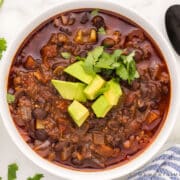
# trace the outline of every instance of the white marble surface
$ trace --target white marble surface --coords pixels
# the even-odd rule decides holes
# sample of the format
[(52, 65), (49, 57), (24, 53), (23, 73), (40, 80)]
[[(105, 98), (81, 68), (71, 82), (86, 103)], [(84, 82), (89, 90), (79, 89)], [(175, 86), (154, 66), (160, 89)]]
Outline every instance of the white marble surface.
[[(0, 37), (5, 37), (10, 45), (14, 38), (18, 33), (26, 24), (29, 21), (41, 12), (41, 11), (46, 9), (62, 0), (30, 0), (32, 1), (24, 0), (3, 0), (5, 1), (2, 8), (0, 10)], [(45, 176), (44, 180), (58, 180), (60, 179), (44, 171), (33, 163), (22, 154), (14, 144), (7, 133), (0, 119), (0, 175), (6, 180), (7, 168), (8, 164), (13, 162), (17, 162), (19, 166), (18, 176), (18, 180), (25, 180), (27, 176), (31, 176), (38, 172), (39, 173), (43, 173)], [(163, 34), (167, 38), (164, 26), (164, 14), (167, 8), (172, 4), (180, 4), (180, 0), (116, 0), (123, 4), (127, 6), (131, 7), (137, 11), (143, 16), (147, 17), (149, 21), (155, 25)], [(176, 125), (169, 139), (163, 149), (164, 149), (171, 145), (176, 143), (180, 143), (180, 132), (179, 134), (180, 126), (180, 119), (177, 119)], [(180, 62), (180, 57), (175, 54), (177, 58)], [(5, 61), (6, 59), (2, 59)], [(179, 68), (180, 64), (179, 62)]]

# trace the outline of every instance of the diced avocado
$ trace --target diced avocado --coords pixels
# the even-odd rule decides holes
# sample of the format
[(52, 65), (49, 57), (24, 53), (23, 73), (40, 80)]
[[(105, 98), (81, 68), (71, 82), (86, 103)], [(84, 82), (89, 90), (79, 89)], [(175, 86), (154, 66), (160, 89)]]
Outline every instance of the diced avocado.
[(84, 90), (84, 92), (87, 98), (91, 100), (95, 99), (97, 95), (99, 90), (104, 86), (105, 82), (105, 81), (101, 76), (97, 75), (96, 75), (94, 79), (92, 81)]
[(106, 116), (106, 115), (110, 110), (113, 106), (114, 105), (111, 105), (104, 95), (102, 95), (91, 105), (93, 106), (91, 106), (93, 110), (96, 115), (96, 117), (100, 118), (100, 117), (102, 118)]
[(82, 83), (76, 83), (77, 85), (76, 93), (74, 99), (75, 100), (82, 102), (86, 102), (87, 99), (85, 93), (84, 94), (84, 90), (86, 86), (86, 85)]
[(108, 89), (105, 93), (104, 91), (104, 96), (107, 98), (111, 105), (117, 105), (118, 102), (121, 95), (122, 95), (122, 91), (119, 83), (112, 79), (113, 80), (111, 80), (107, 82)]
[(64, 69), (64, 73), (65, 72), (70, 75), (87, 84), (88, 84), (93, 80), (94, 76), (87, 73), (85, 71), (83, 67), (83, 63), (85, 62), (80, 61), (75, 63), (74, 63), (66, 68)]
[(70, 106), (68, 107), (68, 111), (70, 115), (76, 124), (80, 127), (82, 125), (89, 115), (89, 111), (88, 110), (85, 106), (78, 102), (79, 101), (74, 100)]
[(73, 100), (77, 100), (81, 102), (85, 102), (86, 101), (86, 97), (84, 93), (84, 90), (86, 86), (85, 84), (77, 82), (72, 82), (57, 80), (53, 80), (51, 81), (54, 86), (60, 94), (64, 99)]

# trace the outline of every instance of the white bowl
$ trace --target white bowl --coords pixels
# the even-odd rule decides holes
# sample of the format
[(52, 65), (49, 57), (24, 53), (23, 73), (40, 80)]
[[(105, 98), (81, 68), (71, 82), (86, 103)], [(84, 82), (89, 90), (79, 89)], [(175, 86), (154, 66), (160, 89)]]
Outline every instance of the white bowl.
[[(44, 12), (37, 17), (30, 23), (26, 27), (17, 37), (15, 41), (11, 44), (6, 53), (0, 68), (0, 108), (2, 119), (7, 130), (14, 142), (23, 153), (32, 161), (37, 165), (42, 168), (51, 173), (60, 177), (70, 179), (87, 179), (111, 179), (124, 176), (134, 171), (138, 168), (142, 166), (146, 163), (158, 152), (165, 142), (170, 134), (177, 118), (177, 113), (180, 106), (180, 102), (176, 99), (180, 91), (178, 70), (177, 69), (178, 65), (171, 51), (167, 42), (162, 36), (149, 22), (132, 10), (119, 4), (120, 3), (109, 0), (88, 0), (80, 0), (76, 1), (72, 0), (68, 0), (70, 1), (60, 3), (57, 5)], [(44, 21), (57, 14), (69, 10), (80, 9), (83, 8), (96, 8), (113, 11), (127, 17), (142, 27), (147, 32), (151, 35), (164, 55), (169, 70), (171, 82), (171, 97), (169, 111), (165, 122), (159, 133), (153, 142), (139, 155), (134, 159), (118, 167), (113, 168), (102, 171), (92, 172), (87, 172), (77, 171), (60, 167), (42, 158), (33, 151), (25, 142), (21, 137), (15, 126), (11, 117), (6, 99), (7, 85), (8, 75), (11, 64), (14, 56), (17, 50), (23, 41), (29, 34), (36, 27)]]

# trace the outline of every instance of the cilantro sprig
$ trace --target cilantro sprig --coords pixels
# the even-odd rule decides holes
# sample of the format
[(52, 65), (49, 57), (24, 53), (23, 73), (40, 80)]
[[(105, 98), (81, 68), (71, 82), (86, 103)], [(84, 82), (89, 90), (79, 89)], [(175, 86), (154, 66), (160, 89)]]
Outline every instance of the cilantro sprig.
[(99, 9), (93, 9), (95, 10), (91, 11), (91, 15), (93, 16), (97, 16), (99, 13)]
[(69, 59), (71, 57), (71, 53), (67, 52), (61, 52), (61, 56), (65, 59)]
[(16, 180), (16, 173), (18, 170), (19, 169), (16, 163), (12, 163), (14, 164), (10, 164), (8, 167), (8, 180)]
[[(9, 180), (16, 180), (17, 178), (17, 172), (19, 169), (18, 165), (15, 163), (8, 165), (8, 169), (7, 178)], [(32, 177), (28, 177), (27, 180), (40, 180), (45, 176), (42, 174), (36, 174)], [(0, 177), (0, 180), (2, 180), (2, 177)]]
[(115, 73), (116, 77), (120, 79), (128, 81), (129, 85), (134, 79), (139, 78), (139, 74), (136, 68), (136, 64), (134, 58), (135, 53), (133, 52), (126, 56), (127, 55), (123, 55), (123, 51), (119, 49), (116, 50), (111, 54), (105, 51), (103, 46), (99, 46), (89, 52), (86, 58), (81, 58), (79, 57), (76, 59), (84, 61), (84, 63), (83, 67), (86, 72), (93, 75), (97, 73), (100, 73), (105, 71), (106, 70), (110, 77), (113, 74), (111, 73)]
[(0, 38), (0, 60), (1, 60), (3, 53), (7, 48), (7, 43), (5, 39), (4, 38)]
[(102, 35), (106, 35), (106, 29), (105, 31), (104, 27), (100, 27), (98, 30), (98, 34)]
[(37, 174), (32, 177), (27, 178), (27, 180), (39, 180), (45, 176), (42, 174)]

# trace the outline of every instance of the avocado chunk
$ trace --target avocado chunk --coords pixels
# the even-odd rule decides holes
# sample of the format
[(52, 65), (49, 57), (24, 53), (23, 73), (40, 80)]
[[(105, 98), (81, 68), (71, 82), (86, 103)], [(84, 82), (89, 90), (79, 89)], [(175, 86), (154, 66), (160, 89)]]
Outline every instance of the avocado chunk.
[(89, 115), (89, 111), (88, 110), (85, 106), (78, 102), (79, 101), (74, 100), (70, 106), (68, 107), (68, 111), (70, 115), (76, 124), (80, 127), (82, 125)]
[(106, 115), (110, 110), (113, 106), (114, 105), (111, 105), (104, 95), (102, 95), (92, 104), (91, 108), (92, 106), (93, 111), (96, 115), (96, 117), (100, 118), (104, 118)]
[(86, 97), (84, 93), (84, 90), (86, 86), (85, 84), (77, 82), (72, 82), (57, 80), (53, 80), (51, 81), (52, 83), (59, 93), (64, 99), (71, 100), (77, 100), (81, 102), (86, 102)]
[(92, 81), (84, 90), (84, 92), (86, 96), (89, 100), (91, 100), (95, 99), (98, 94), (99, 90), (104, 86), (105, 82), (105, 81), (101, 76), (97, 75), (96, 75), (94, 79)]
[(120, 97), (122, 95), (122, 91), (119, 83), (117, 82), (113, 79), (107, 82), (108, 89), (105, 93), (104, 91), (104, 95), (111, 105), (117, 105)]
[(85, 71), (83, 67), (84, 62), (80, 61), (75, 63), (74, 63), (66, 68), (64, 69), (64, 73), (65, 72), (70, 75), (87, 84), (88, 84), (93, 80), (94, 76), (87, 73)]

